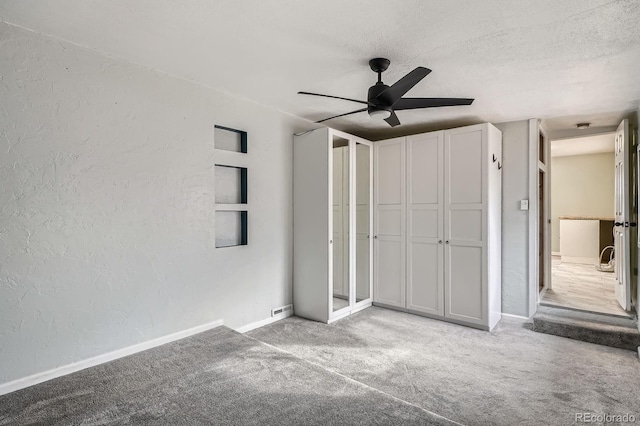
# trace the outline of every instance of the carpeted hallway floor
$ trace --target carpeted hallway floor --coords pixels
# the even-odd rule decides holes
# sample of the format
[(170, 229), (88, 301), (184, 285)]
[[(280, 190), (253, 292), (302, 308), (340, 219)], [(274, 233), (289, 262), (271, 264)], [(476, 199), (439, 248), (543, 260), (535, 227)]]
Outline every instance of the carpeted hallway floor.
[(184, 425), (212, 424), (217, 425), (323, 425), (368, 424), (446, 425), (454, 423), (407, 403), (235, 332), (224, 326), (210, 331), (0, 397), (0, 425), (109, 425), (113, 424)]
[(223, 327), (0, 397), (0, 425), (12, 424), (132, 424), (301, 425), (392, 424), (441, 425), (459, 423), (471, 425), (556, 425), (575, 424), (575, 413), (633, 413), (640, 419), (638, 392), (640, 365), (635, 352), (610, 348), (529, 331), (521, 323), (505, 320), (491, 333), (374, 307), (329, 325), (292, 317), (242, 335)]

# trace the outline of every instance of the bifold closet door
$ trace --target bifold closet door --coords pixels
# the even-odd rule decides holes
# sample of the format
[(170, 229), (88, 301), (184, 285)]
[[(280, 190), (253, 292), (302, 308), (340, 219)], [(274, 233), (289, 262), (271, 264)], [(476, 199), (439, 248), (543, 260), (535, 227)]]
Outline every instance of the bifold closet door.
[(442, 316), (444, 312), (444, 179), (444, 133), (440, 131), (407, 138), (407, 231), (407, 309)]
[(374, 262), (374, 301), (383, 304), (404, 308), (406, 300), (405, 276), (406, 272), (405, 259), (405, 178), (405, 138), (399, 138), (376, 143), (374, 162), (375, 178), (375, 200), (376, 206), (374, 248), (375, 257)]
[(487, 299), (486, 216), (486, 205), (487, 177), (484, 162), (486, 155), (486, 133), (482, 131), (482, 125), (446, 131), (444, 147), (445, 159), (445, 197), (445, 316), (453, 319), (482, 325), (486, 322), (487, 312)]

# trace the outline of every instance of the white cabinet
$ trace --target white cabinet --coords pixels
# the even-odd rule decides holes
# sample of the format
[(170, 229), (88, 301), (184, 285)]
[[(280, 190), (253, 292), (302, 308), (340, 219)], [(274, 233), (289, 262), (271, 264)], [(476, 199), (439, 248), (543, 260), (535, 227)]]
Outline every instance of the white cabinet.
[(372, 201), (373, 151), (371, 142), (331, 129), (323, 128), (294, 137), (294, 247), (293, 294), (295, 315), (327, 323), (370, 306), (372, 301), (372, 256), (373, 206)]
[(484, 124), (378, 142), (374, 150), (376, 199), (374, 303), (381, 305), (486, 329), (492, 329), (501, 317), (501, 152), (501, 132), (491, 125)]

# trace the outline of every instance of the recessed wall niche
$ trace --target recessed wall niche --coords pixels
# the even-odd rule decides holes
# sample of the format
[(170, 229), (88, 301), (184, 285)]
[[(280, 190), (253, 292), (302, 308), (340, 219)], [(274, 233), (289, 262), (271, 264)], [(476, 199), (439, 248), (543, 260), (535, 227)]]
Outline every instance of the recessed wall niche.
[(247, 227), (248, 211), (230, 211), (218, 210), (216, 213), (216, 248), (232, 247), (234, 246), (247, 245)]
[(214, 142), (216, 163), (214, 168), (215, 186), (215, 201), (216, 205), (215, 218), (215, 247), (220, 248), (247, 245), (248, 241), (248, 172), (246, 167), (247, 139), (247, 132), (242, 131), (222, 126), (215, 126), (214, 133)]
[(215, 165), (215, 177), (216, 187), (215, 200), (216, 204), (247, 204), (247, 168), (241, 167), (222, 165)]
[(243, 153), (247, 153), (247, 132), (226, 127), (216, 125), (214, 129), (214, 141), (215, 149), (238, 152)]

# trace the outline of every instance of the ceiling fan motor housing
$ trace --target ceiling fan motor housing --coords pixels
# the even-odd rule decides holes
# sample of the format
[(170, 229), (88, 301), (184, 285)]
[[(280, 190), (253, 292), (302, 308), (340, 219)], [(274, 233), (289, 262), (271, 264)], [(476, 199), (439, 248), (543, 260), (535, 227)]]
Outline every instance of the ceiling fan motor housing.
[(381, 83), (377, 83), (369, 88), (368, 93), (368, 100), (369, 104), (368, 109), (369, 115), (373, 111), (382, 110), (391, 112), (392, 110), (391, 105), (386, 104), (382, 99), (377, 99), (378, 95), (390, 87), (388, 85)]

